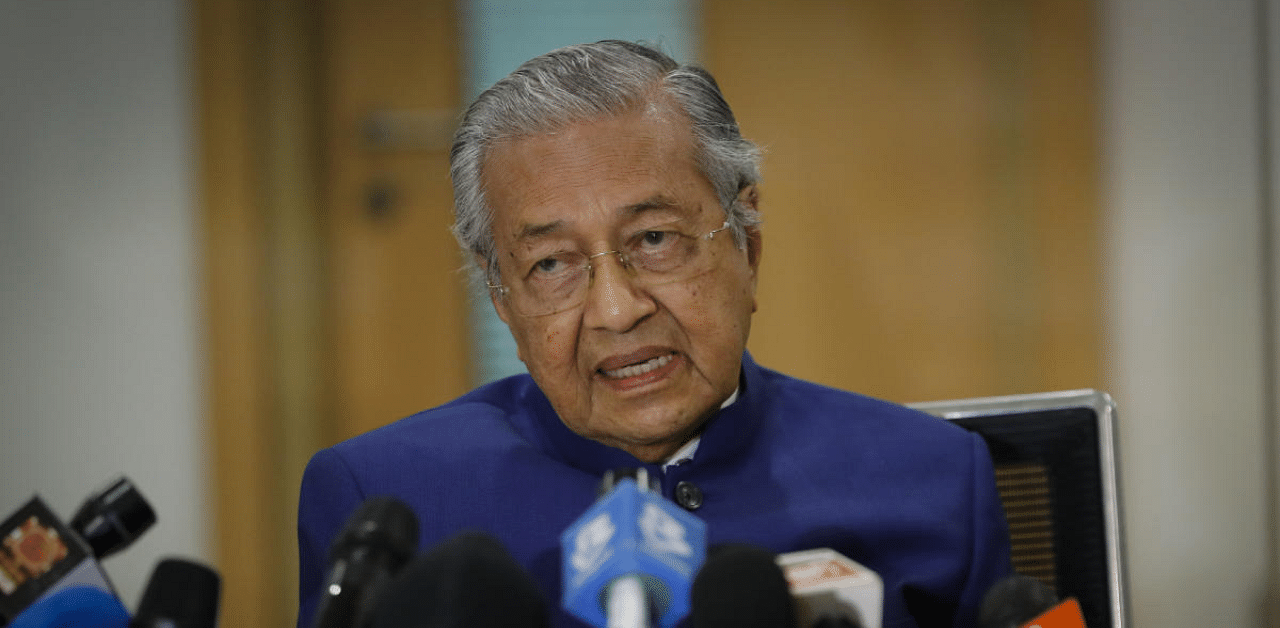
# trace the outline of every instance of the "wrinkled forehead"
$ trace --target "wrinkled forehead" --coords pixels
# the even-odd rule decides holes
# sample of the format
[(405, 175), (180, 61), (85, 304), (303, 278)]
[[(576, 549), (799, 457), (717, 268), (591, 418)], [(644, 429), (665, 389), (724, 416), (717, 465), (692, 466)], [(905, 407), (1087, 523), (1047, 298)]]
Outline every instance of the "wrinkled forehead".
[(482, 176), (486, 199), (493, 214), (492, 227), (496, 245), (591, 224), (615, 225), (641, 215), (663, 214), (676, 219), (699, 213), (711, 187), (694, 161), (692, 132), (684, 116), (663, 107), (646, 107), (605, 119), (570, 124), (548, 133), (504, 140), (490, 146)]
[(553, 141), (559, 138), (571, 137), (581, 142), (609, 133), (621, 136), (647, 133), (651, 135), (664, 134), (675, 140), (693, 144), (693, 129), (689, 116), (671, 95), (655, 86), (634, 101), (616, 111), (596, 112), (550, 108), (546, 111), (524, 112), (523, 121), (510, 121), (500, 129), (491, 130), (483, 144), (478, 165), (481, 182), (487, 197), (492, 191), (495, 172), (511, 166), (511, 162), (502, 162), (501, 156), (531, 145)]

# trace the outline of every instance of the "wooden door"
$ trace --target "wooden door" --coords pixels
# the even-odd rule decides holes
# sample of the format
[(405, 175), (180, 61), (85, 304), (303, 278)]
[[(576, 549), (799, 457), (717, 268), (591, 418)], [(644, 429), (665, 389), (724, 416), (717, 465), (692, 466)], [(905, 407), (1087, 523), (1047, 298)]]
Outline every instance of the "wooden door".
[(457, 18), (449, 0), (197, 0), (194, 11), (204, 253), (206, 389), (211, 455), (210, 492), (215, 513), (215, 564), (223, 576), (222, 625), (283, 627), (293, 624), (297, 606), (296, 510), (299, 481), (306, 461), (317, 449), (457, 396), (467, 388), (469, 370), (461, 256), (452, 238), (447, 151), (459, 99)]
[(390, 0), (365, 1), (331, 0), (325, 4), (323, 76), (326, 233), (328, 239), (329, 323), (332, 334), (333, 427), (328, 440), (347, 438), (456, 397), (467, 389), (469, 373), (463, 259), (450, 232), (453, 208), (447, 155), (461, 100), (460, 43), (452, 1)]

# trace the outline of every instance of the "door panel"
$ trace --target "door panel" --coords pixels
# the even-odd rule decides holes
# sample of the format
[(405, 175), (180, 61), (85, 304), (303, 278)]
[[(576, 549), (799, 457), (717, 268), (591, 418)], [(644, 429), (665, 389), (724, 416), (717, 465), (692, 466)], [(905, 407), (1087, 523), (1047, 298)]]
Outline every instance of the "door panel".
[(465, 392), (469, 373), (462, 257), (450, 233), (452, 196), (448, 173), (449, 142), (460, 100), (458, 28), (453, 2), (405, 0), (351, 1), (335, 0), (325, 3), (323, 87), (326, 165), (325, 194), (331, 294), (328, 317), (333, 343), (332, 363), (334, 424), (326, 436), (335, 442), (443, 402)]

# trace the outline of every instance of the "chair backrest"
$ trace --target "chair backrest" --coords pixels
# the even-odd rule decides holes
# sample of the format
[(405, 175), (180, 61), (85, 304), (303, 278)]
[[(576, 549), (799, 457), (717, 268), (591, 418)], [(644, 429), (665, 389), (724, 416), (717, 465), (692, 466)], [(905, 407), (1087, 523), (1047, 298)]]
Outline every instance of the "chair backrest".
[(1127, 621), (1125, 577), (1118, 490), (1114, 403), (1108, 394), (1093, 389), (909, 404), (913, 407), (952, 421), (984, 437), (995, 465), (997, 484), (1009, 523), (1014, 565), (1017, 572), (1040, 579), (1056, 590), (1061, 598), (1074, 597), (1080, 602), (1088, 628), (1125, 628)]

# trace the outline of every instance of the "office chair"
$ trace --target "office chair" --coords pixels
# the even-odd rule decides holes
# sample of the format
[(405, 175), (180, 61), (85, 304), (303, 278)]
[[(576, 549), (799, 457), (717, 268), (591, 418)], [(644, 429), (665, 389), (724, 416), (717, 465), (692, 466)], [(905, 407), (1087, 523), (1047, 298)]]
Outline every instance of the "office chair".
[(987, 444), (995, 466), (997, 484), (1010, 529), (1015, 571), (1037, 578), (1054, 588), (1061, 598), (1074, 597), (1079, 601), (1089, 628), (1126, 628), (1127, 612), (1116, 459), (1115, 404), (1107, 393), (1093, 390), (1068, 391), (908, 404), (912, 407), (952, 421), (981, 435)]

